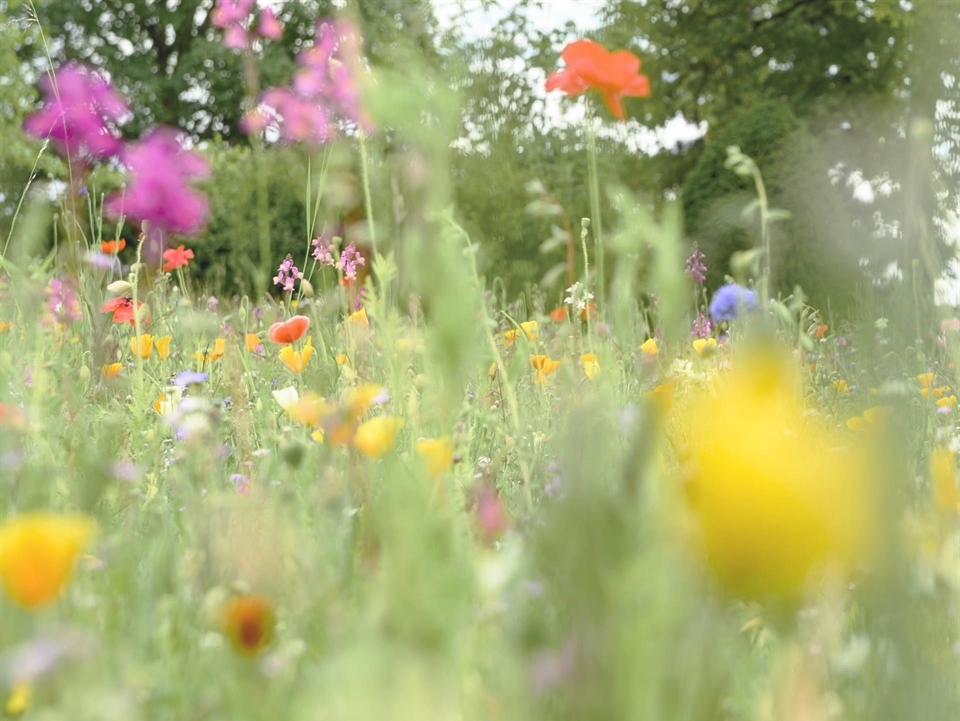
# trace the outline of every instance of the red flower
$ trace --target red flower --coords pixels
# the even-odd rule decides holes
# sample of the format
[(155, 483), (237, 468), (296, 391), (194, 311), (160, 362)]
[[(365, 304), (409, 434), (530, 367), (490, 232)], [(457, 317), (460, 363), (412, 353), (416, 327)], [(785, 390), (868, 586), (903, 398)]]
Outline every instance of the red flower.
[(561, 55), (567, 67), (548, 76), (545, 87), (547, 91), (560, 90), (571, 96), (579, 95), (589, 88), (597, 90), (606, 106), (617, 119), (623, 120), (625, 115), (622, 103), (622, 97), (648, 97), (650, 93), (649, 78), (639, 73), (641, 62), (637, 56), (626, 50), (611, 52), (598, 43), (585, 39), (575, 41), (564, 48)]
[[(131, 299), (124, 297), (117, 297), (108, 301), (100, 308), (100, 312), (113, 313), (113, 322), (118, 323), (128, 322), (134, 326), (136, 325), (134, 315), (133, 303)], [(138, 309), (144, 304), (140, 301), (138, 301)], [(149, 318), (142, 319), (145, 323)]]
[(561, 306), (549, 312), (549, 316), (554, 322), (559, 323), (566, 321), (568, 316), (566, 307)]
[(115, 240), (107, 240), (101, 242), (101, 252), (108, 254), (117, 254), (126, 247), (126, 240), (122, 238)]
[(187, 266), (190, 259), (194, 258), (193, 250), (185, 249), (185, 245), (181, 245), (174, 249), (172, 248), (165, 251), (162, 256), (165, 262), (163, 266), (163, 271), (168, 272), (177, 268)]
[(270, 326), (268, 333), (269, 337), (272, 342), (285, 344), (294, 342), (300, 339), (306, 332), (310, 323), (309, 318), (305, 316), (297, 315), (284, 322), (277, 322)]

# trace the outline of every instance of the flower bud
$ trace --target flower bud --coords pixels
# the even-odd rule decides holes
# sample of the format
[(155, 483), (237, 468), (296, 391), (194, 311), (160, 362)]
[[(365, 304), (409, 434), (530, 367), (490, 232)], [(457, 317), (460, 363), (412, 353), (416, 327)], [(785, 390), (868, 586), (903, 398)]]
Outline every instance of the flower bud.
[(119, 280), (111, 283), (107, 286), (107, 290), (118, 295), (125, 293), (131, 289), (132, 287), (129, 282), (123, 280)]

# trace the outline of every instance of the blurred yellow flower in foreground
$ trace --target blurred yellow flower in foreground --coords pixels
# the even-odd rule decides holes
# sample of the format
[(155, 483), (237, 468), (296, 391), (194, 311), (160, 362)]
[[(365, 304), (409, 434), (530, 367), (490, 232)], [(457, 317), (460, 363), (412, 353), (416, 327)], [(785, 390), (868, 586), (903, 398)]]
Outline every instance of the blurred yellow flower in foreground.
[(130, 337), (130, 345), (131, 353), (138, 356), (143, 359), (149, 358), (153, 350), (154, 336), (147, 334), (143, 334), (139, 336), (139, 345), (137, 336)]
[(347, 320), (356, 325), (365, 328), (369, 328), (369, 320), (365, 308), (361, 308), (361, 309), (350, 314)]
[(26, 683), (17, 683), (12, 686), (10, 694), (4, 706), (4, 710), (5, 714), (12, 717), (16, 717), (21, 715), (28, 709), (32, 693), (32, 689), (30, 685)]
[(71, 576), (75, 562), (94, 535), (97, 528), (92, 520), (84, 516), (71, 516), (42, 513), (31, 513), (13, 517), (0, 525), (0, 579), (8, 596), (25, 608), (35, 608), (54, 601)]
[(725, 588), (739, 597), (799, 601), (811, 572), (830, 566), (847, 573), (868, 557), (875, 528), (868, 481), (871, 476), (867, 458), (859, 447), (840, 449), (840, 438), (814, 418), (804, 417), (802, 404), (794, 394), (795, 380), (778, 358), (772, 354), (741, 358), (715, 394), (698, 404), (690, 422), (689, 475), (685, 490), (698, 529), (706, 562)]
[(302, 350), (297, 351), (290, 345), (286, 345), (280, 350), (279, 355), (280, 360), (292, 371), (297, 374), (302, 373), (314, 351), (312, 344), (312, 337), (308, 336), (305, 345)]
[(245, 346), (246, 350), (251, 353), (255, 352), (260, 344), (260, 340), (257, 334), (247, 332), (244, 338)]
[(593, 353), (586, 353), (581, 356), (581, 361), (583, 365), (584, 371), (588, 378), (592, 379), (600, 372), (600, 366), (597, 355)]
[(948, 448), (938, 447), (931, 452), (929, 459), (929, 464), (933, 502), (938, 511), (947, 516), (951, 516), (960, 512), (960, 495), (958, 495), (955, 456)]
[(431, 476), (438, 477), (444, 474), (453, 465), (454, 449), (452, 440), (449, 436), (439, 438), (420, 438), (415, 443), (415, 451), (426, 461), (428, 471)]
[(656, 356), (658, 353), (658, 346), (657, 342), (655, 338), (649, 338), (640, 346), (640, 350), (645, 354), (651, 356)]
[(255, 595), (245, 595), (233, 598), (224, 605), (222, 612), (223, 631), (239, 654), (246, 656), (255, 656), (269, 643), (273, 635), (275, 620), (272, 603), (267, 597)]
[(353, 440), (354, 446), (365, 455), (371, 458), (380, 458), (393, 448), (397, 432), (402, 425), (402, 420), (391, 416), (377, 416), (360, 424), (357, 428)]
[(0, 321), (0, 334), (5, 333), (13, 328), (15, 324), (7, 322)]
[(892, 406), (882, 405), (884, 406), (874, 406), (864, 410), (862, 416), (852, 417), (846, 421), (847, 428), (853, 431), (862, 431), (870, 429), (880, 429), (884, 427), (889, 417), (894, 410)]

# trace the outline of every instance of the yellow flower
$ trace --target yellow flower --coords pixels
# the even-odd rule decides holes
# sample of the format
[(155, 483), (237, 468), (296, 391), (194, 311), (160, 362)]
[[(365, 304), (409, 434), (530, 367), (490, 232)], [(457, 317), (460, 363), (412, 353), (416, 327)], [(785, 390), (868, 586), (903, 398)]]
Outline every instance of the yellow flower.
[(218, 338), (215, 340), (214, 349), (207, 355), (207, 361), (212, 362), (223, 356), (225, 351), (225, 338)]
[(323, 397), (318, 394), (312, 392), (308, 392), (294, 404), (285, 409), (289, 416), (295, 420), (307, 426), (316, 427), (321, 425), (330, 413), (330, 406)]
[(832, 382), (832, 386), (838, 395), (843, 395), (847, 393), (849, 389), (847, 382), (843, 379), (839, 379)]
[(956, 464), (954, 454), (946, 448), (938, 447), (931, 452), (929, 459), (929, 464), (933, 502), (938, 511), (947, 515), (952, 515), (960, 511), (960, 496), (957, 489)]
[(652, 356), (656, 356), (658, 353), (658, 346), (657, 342), (655, 338), (648, 338), (640, 347), (641, 351), (647, 355)]
[(109, 364), (103, 365), (101, 368), (101, 372), (109, 379), (113, 379), (119, 373), (123, 366), (122, 362), (116, 362)]
[(21, 683), (13, 684), (10, 694), (4, 707), (5, 714), (12, 717), (17, 717), (25, 712), (29, 706), (32, 693), (32, 687), (27, 683)]
[(285, 345), (281, 350), (279, 354), (280, 360), (292, 371), (297, 374), (302, 373), (314, 351), (312, 344), (312, 337), (308, 335), (306, 343), (302, 350), (298, 351), (293, 349), (292, 345)]
[[(166, 392), (160, 394), (153, 404), (155, 411), (161, 416), (166, 416), (179, 406), (182, 396), (182, 389), (178, 387), (170, 387)], [(168, 398), (166, 393), (170, 394)]]
[(84, 516), (69, 516), (44, 513), (31, 513), (13, 517), (0, 525), (0, 579), (7, 595), (23, 607), (34, 608), (53, 602), (71, 576), (75, 562), (95, 533), (96, 528), (92, 519)]
[(339, 366), (340, 365), (345, 366), (349, 364), (349, 359), (347, 353), (340, 353), (335, 356), (335, 360)]
[(837, 451), (841, 441), (813, 418), (804, 417), (802, 401), (794, 395), (795, 381), (783, 363), (771, 356), (743, 359), (714, 396), (705, 398), (690, 415), (689, 480), (685, 489), (689, 505), (696, 520), (705, 560), (723, 586), (737, 596), (756, 599), (771, 598), (794, 602), (800, 599), (810, 573), (830, 565), (847, 572), (870, 554), (876, 521), (871, 509), (869, 456), (857, 447)]
[(13, 328), (15, 324), (7, 322), (0, 321), (0, 334), (5, 333)]
[(670, 408), (672, 404), (673, 390), (673, 382), (666, 382), (657, 386), (645, 394), (659, 409), (662, 413), (666, 413)]
[(361, 384), (361, 385), (347, 389), (343, 397), (344, 405), (349, 413), (353, 418), (358, 419), (365, 414), (370, 407), (377, 399), (386, 397), (386, 389), (382, 386), (375, 384)]
[(171, 336), (167, 335), (155, 339), (155, 345), (159, 359), (164, 360), (170, 356), (170, 348)]
[(369, 320), (365, 308), (361, 308), (361, 309), (352, 313), (348, 317), (349, 321), (361, 327), (365, 328), (369, 328)]
[(535, 340), (539, 338), (539, 329), (537, 321), (528, 321), (520, 323), (520, 326), (527, 338), (531, 340)]
[(139, 347), (138, 340), (136, 336), (131, 337), (130, 344), (131, 353), (138, 356), (143, 359), (149, 358), (153, 350), (154, 336), (147, 334), (142, 334), (139, 338)]
[(558, 369), (560, 365), (560, 361), (554, 360), (545, 355), (535, 355), (530, 358), (531, 364), (536, 372), (536, 381), (539, 385), (546, 380), (546, 376), (551, 374)]
[(936, 400), (935, 403), (938, 408), (956, 408), (957, 404), (957, 398), (954, 394), (950, 396), (945, 396)]
[(247, 351), (252, 353), (255, 352), (260, 343), (259, 337), (254, 333), (245, 333), (245, 347)]
[(371, 458), (380, 458), (393, 448), (397, 432), (402, 425), (402, 420), (391, 416), (377, 416), (360, 424), (357, 428), (353, 440), (354, 446), (365, 455)]
[(925, 398), (930, 398), (931, 396), (931, 389), (929, 388), (921, 388), (920, 391), (921, 395)]
[(600, 367), (597, 355), (593, 353), (586, 353), (581, 356), (581, 363), (582, 361), (584, 371), (588, 378), (592, 379), (600, 372)]
[(454, 454), (453, 442), (449, 436), (439, 438), (421, 438), (415, 442), (415, 450), (427, 463), (428, 473), (434, 477), (440, 477), (452, 466)]
[(855, 431), (860, 431), (872, 428), (882, 428), (894, 410), (892, 406), (882, 405), (884, 406), (876, 406), (866, 409), (861, 416), (853, 417), (847, 420), (846, 425), (848, 429)]
[(917, 378), (922, 386), (920, 387), (927, 389), (931, 387), (936, 377), (934, 373), (929, 372), (918, 375)]
[(256, 656), (271, 640), (273, 635), (275, 620), (272, 603), (265, 596), (246, 595), (234, 598), (227, 602), (222, 609), (223, 630), (231, 642), (236, 652), (245, 656)]
[(716, 339), (711, 337), (712, 338), (699, 338), (693, 341), (693, 346), (698, 355), (699, 356), (710, 355), (716, 351), (717, 345)]

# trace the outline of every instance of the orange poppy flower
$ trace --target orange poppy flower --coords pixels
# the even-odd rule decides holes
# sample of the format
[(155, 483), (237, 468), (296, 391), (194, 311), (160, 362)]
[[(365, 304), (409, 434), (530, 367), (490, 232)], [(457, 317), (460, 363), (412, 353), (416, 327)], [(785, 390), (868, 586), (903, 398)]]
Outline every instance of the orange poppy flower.
[(606, 106), (617, 119), (623, 120), (625, 116), (622, 97), (648, 97), (650, 93), (649, 78), (639, 74), (641, 62), (637, 56), (626, 50), (611, 52), (600, 44), (587, 39), (581, 39), (568, 44), (560, 54), (566, 64), (566, 68), (547, 77), (545, 86), (547, 91), (560, 90), (571, 96), (576, 96), (589, 89), (597, 90)]
[[(113, 313), (113, 322), (118, 323), (129, 322), (132, 326), (136, 326), (134, 315), (134, 309), (132, 299), (124, 297), (117, 297), (107, 301), (100, 309), (100, 312), (109, 313)], [(140, 321), (144, 323), (149, 322), (149, 315), (144, 316)], [(139, 310), (143, 305), (143, 301), (137, 301), (137, 309)]]
[(549, 316), (551, 320), (557, 323), (561, 323), (567, 320), (568, 317), (567, 310), (564, 306), (562, 306), (550, 311)]
[(126, 240), (122, 238), (117, 240), (107, 240), (101, 242), (101, 252), (108, 254), (116, 254), (123, 250), (126, 246)]
[(560, 365), (560, 361), (554, 360), (545, 355), (535, 355), (530, 358), (531, 364), (536, 372), (536, 381), (539, 385), (546, 380), (546, 376), (551, 374), (557, 370)]
[(275, 621), (272, 604), (265, 596), (247, 595), (233, 598), (224, 605), (222, 612), (223, 629), (237, 653), (247, 656), (256, 656), (272, 639)]
[(298, 340), (305, 334), (309, 327), (310, 321), (308, 317), (300, 315), (296, 315), (285, 321), (277, 322), (270, 326), (268, 333), (270, 340), (275, 343), (279, 343), (283, 344), (292, 343)]

